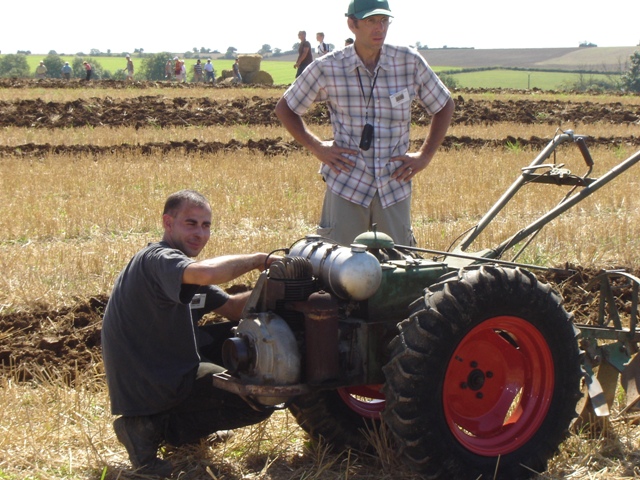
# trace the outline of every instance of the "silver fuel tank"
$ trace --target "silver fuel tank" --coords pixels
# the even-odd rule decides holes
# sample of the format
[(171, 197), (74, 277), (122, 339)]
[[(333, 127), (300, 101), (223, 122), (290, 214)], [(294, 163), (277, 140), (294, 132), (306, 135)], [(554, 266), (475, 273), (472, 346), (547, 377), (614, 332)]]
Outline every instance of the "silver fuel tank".
[(367, 251), (365, 245), (353, 244), (348, 248), (331, 242), (316, 235), (310, 235), (292, 246), (288, 256), (308, 258), (313, 267), (313, 274), (322, 281), (325, 287), (339, 298), (360, 301), (370, 298), (377, 290), (380, 285), (382, 277), (382, 271), (381, 266), (377, 258)]

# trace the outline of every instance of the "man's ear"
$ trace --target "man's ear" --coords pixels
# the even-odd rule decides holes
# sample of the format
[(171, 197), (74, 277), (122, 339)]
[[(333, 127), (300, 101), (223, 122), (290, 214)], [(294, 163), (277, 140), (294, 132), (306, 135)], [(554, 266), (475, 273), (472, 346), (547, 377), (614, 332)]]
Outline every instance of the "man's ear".
[(171, 215), (167, 214), (163, 214), (162, 219), (163, 228), (166, 230), (170, 230), (174, 219)]
[(347, 18), (349, 30), (350, 29), (355, 35), (356, 23), (353, 18)]

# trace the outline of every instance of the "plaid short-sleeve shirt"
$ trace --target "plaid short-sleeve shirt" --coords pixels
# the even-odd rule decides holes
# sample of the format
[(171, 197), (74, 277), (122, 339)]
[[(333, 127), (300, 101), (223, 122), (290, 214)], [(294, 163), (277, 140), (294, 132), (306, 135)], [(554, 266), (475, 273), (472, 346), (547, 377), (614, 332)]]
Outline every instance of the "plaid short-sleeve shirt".
[[(357, 163), (350, 173), (334, 173), (327, 165), (322, 165), (321, 172), (331, 191), (354, 203), (368, 207), (377, 191), (384, 208), (408, 198), (411, 192), (411, 183), (394, 180), (390, 177), (403, 162), (390, 160), (408, 152), (412, 101), (416, 97), (431, 116), (442, 110), (452, 95), (418, 52), (410, 48), (383, 45), (379, 61), (374, 74), (368, 72), (352, 46), (328, 54), (315, 60), (285, 92), (284, 97), (290, 109), (298, 115), (303, 115), (314, 102), (326, 101), (330, 112), (334, 141), (338, 146), (359, 151), (356, 157), (350, 157)], [(371, 147), (367, 152), (360, 150), (359, 145), (363, 128), (366, 122), (374, 126), (374, 135)]]

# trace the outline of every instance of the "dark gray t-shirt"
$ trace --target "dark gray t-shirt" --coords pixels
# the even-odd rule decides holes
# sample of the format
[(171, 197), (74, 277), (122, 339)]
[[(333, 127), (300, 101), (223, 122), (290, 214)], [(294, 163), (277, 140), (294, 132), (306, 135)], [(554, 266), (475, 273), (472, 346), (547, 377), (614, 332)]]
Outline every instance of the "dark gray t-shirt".
[(135, 255), (117, 278), (105, 312), (102, 331), (102, 343), (104, 363), (111, 402), (112, 413), (118, 415), (149, 415), (162, 412), (181, 402), (190, 393), (200, 359), (197, 352), (195, 334), (189, 304), (200, 286), (182, 284), (183, 271), (193, 260), (180, 251), (172, 248), (166, 242), (151, 243)]

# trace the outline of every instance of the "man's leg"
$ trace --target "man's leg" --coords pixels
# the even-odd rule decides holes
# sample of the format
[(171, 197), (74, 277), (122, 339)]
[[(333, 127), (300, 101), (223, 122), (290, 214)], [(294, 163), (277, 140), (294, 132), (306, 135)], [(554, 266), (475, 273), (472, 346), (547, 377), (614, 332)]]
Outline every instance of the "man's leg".
[(113, 424), (117, 438), (125, 447), (133, 467), (146, 474), (157, 475), (164, 477), (170, 476), (173, 468), (169, 461), (157, 458), (158, 449), (163, 439), (163, 433), (166, 427), (166, 416), (160, 415), (148, 416), (120, 417), (115, 420)]
[(364, 232), (368, 231), (370, 227), (370, 218), (369, 209), (351, 202), (333, 193), (327, 187), (324, 199), (323, 204), (320, 222), (317, 230), (317, 234), (335, 241), (342, 245), (348, 246), (352, 244), (357, 236)]
[(197, 374), (197, 378), (191, 395), (183, 402), (169, 411), (169, 418), (168, 427), (165, 433), (165, 441), (171, 445), (178, 446), (195, 442), (218, 431), (234, 429), (258, 423), (266, 419), (271, 415), (271, 411), (261, 412), (255, 410), (237, 395), (213, 387), (212, 374), (226, 371), (223, 367), (210, 363), (201, 363)]
[(371, 213), (371, 224), (377, 224), (377, 231), (386, 233), (393, 238), (395, 244), (407, 246), (415, 246), (416, 242), (411, 225), (411, 197), (410, 197), (387, 208), (383, 208), (378, 195), (376, 194), (370, 207)]

